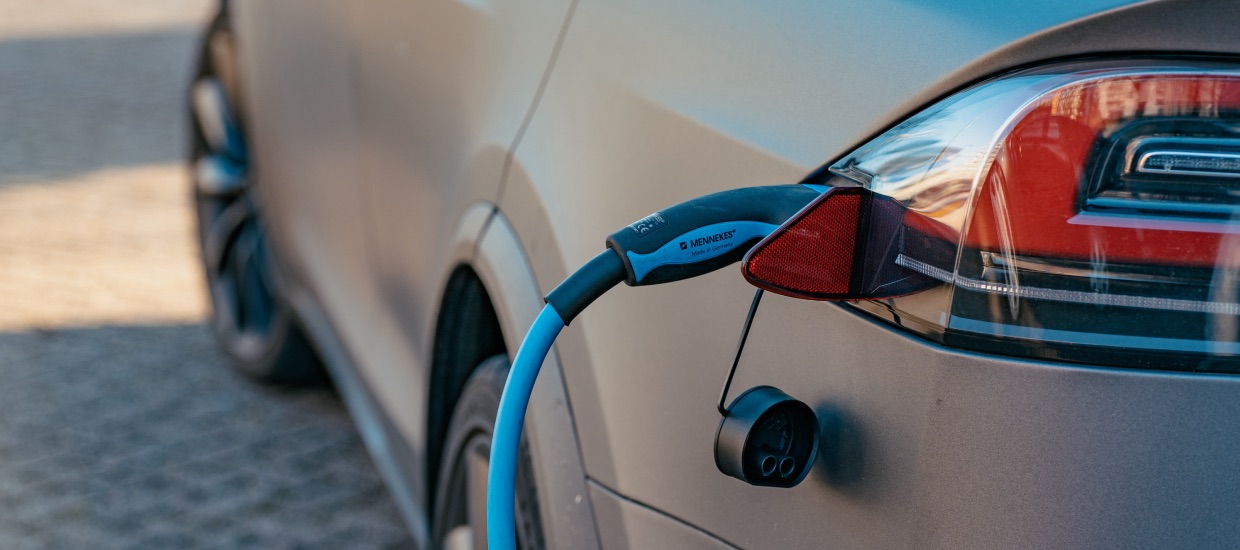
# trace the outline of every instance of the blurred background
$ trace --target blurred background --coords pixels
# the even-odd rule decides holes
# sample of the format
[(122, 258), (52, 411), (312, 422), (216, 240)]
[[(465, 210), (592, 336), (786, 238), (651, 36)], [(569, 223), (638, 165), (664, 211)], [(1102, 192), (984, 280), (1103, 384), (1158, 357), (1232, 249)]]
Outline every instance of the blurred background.
[(410, 546), (406, 532), (337, 395), (329, 388), (291, 390), (259, 386), (232, 372), (203, 323), (209, 307), (199, 267), (187, 177), (185, 93), (200, 29), (215, 8), (212, 0), (0, 0), (0, 548), (81, 548), (134, 547), (381, 548)]

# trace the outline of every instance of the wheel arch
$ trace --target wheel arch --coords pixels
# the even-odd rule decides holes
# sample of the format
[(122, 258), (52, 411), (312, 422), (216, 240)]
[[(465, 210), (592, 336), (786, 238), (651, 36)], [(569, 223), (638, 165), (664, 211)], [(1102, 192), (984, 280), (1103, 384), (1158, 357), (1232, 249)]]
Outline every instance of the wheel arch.
[[(447, 437), (452, 413), (460, 399), (464, 386), (478, 365), (490, 356), (508, 353), (499, 320), (489, 295), (481, 279), (468, 263), (460, 263), (453, 268), (445, 285), (435, 324), (428, 385), (427, 414), (427, 451), (426, 466), (428, 503), (434, 503), (443, 450)], [(433, 506), (428, 506), (428, 511), (433, 512)]]
[[(452, 388), (457, 380), (466, 380), (489, 350), (514, 356), (524, 335), (543, 306), (542, 291), (535, 278), (532, 266), (511, 222), (496, 207), (479, 203), (469, 207), (457, 227), (478, 227), (478, 231), (457, 231), (457, 238), (473, 234), (476, 240), (456, 238), (443, 276), (428, 377), (427, 482), (431, 487), (439, 472), (446, 427), (464, 382), (456, 390), (437, 397), (439, 387)], [(546, 538), (551, 548), (599, 548), (595, 520), (566, 388), (562, 378), (558, 356), (553, 352), (544, 364), (527, 413), (526, 436), (530, 442), (539, 497), (543, 504), (558, 513), (543, 515)], [(460, 344), (480, 336), (487, 349), (462, 350)], [(466, 331), (479, 331), (474, 335), (453, 332), (467, 323)], [(485, 205), (486, 219), (478, 226), (478, 216)], [(467, 358), (479, 356), (471, 365)]]

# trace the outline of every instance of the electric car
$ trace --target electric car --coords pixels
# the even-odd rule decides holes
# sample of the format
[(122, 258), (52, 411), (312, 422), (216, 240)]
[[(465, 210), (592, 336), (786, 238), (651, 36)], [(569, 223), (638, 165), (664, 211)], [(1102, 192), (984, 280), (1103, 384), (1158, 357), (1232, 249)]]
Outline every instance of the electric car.
[[(674, 0), (230, 0), (207, 27), (189, 96), (195, 200), (215, 331), (240, 370), (262, 381), (291, 384), (330, 378), (337, 385), (420, 548), (482, 547), (489, 439), (510, 360), (552, 288), (605, 248), (606, 236), (662, 208), (713, 192), (766, 184), (805, 184), (823, 196), (756, 245), (743, 262), (679, 283), (610, 290), (563, 331), (533, 390), (518, 468), (515, 532), (523, 548), (788, 548), (1236, 547), (1240, 542), (1240, 275), (1240, 32), (1240, 6), (1211, 0), (1002, 2), (915, 0), (749, 2)], [(727, 474), (716, 458), (722, 412), (750, 387), (774, 387), (810, 407), (818, 424), (816, 457), (795, 486), (775, 488)]]

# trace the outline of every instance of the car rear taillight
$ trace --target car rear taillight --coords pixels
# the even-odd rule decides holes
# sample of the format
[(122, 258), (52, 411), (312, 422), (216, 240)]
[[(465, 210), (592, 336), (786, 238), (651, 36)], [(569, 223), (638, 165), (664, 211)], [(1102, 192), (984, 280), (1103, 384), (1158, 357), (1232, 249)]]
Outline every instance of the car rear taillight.
[(825, 194), (753, 249), (743, 263), (746, 276), (754, 284), (782, 294), (811, 299), (856, 300), (855, 306), (945, 344), (1000, 353), (1125, 366), (1190, 370), (1240, 370), (1240, 78), (1240, 71), (1218, 63), (1073, 64), (1017, 73), (969, 88), (908, 119), (829, 167), (808, 183), (827, 186)]
[(848, 300), (888, 298), (917, 292), (939, 283), (934, 279), (900, 264), (899, 255), (904, 248), (911, 247), (923, 250), (927, 257), (937, 251), (942, 261), (954, 256), (954, 249), (944, 239), (910, 228), (910, 212), (899, 202), (860, 187), (832, 187), (781, 227), (777, 232), (755, 246), (747, 255), (744, 272), (750, 282), (786, 295), (819, 300)]

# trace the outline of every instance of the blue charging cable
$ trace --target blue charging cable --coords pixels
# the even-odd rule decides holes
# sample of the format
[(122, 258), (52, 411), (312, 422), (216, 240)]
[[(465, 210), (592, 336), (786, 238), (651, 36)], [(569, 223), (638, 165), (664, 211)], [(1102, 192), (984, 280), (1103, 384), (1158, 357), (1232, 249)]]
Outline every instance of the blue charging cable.
[(487, 498), (488, 548), (495, 550), (508, 549), (517, 550), (512, 530), (515, 523), (514, 503), (515, 499), (515, 481), (520, 440), (527, 408), (538, 373), (556, 338), (565, 325), (558, 312), (549, 303), (542, 310), (529, 330), (516, 355), (502, 393), (492, 442), (487, 484)]
[(738, 189), (700, 197), (647, 216), (607, 237), (607, 249), (569, 276), (545, 297), (547, 304), (535, 320), (520, 347), (511, 368), (501, 398), (491, 447), (487, 492), (487, 537), (490, 550), (516, 550), (515, 529), (515, 484), (520, 441), (527, 407), (539, 371), (559, 332), (596, 299), (622, 281), (633, 287), (693, 278), (736, 262), (755, 244), (820, 195), (822, 190), (805, 185), (781, 185)]

